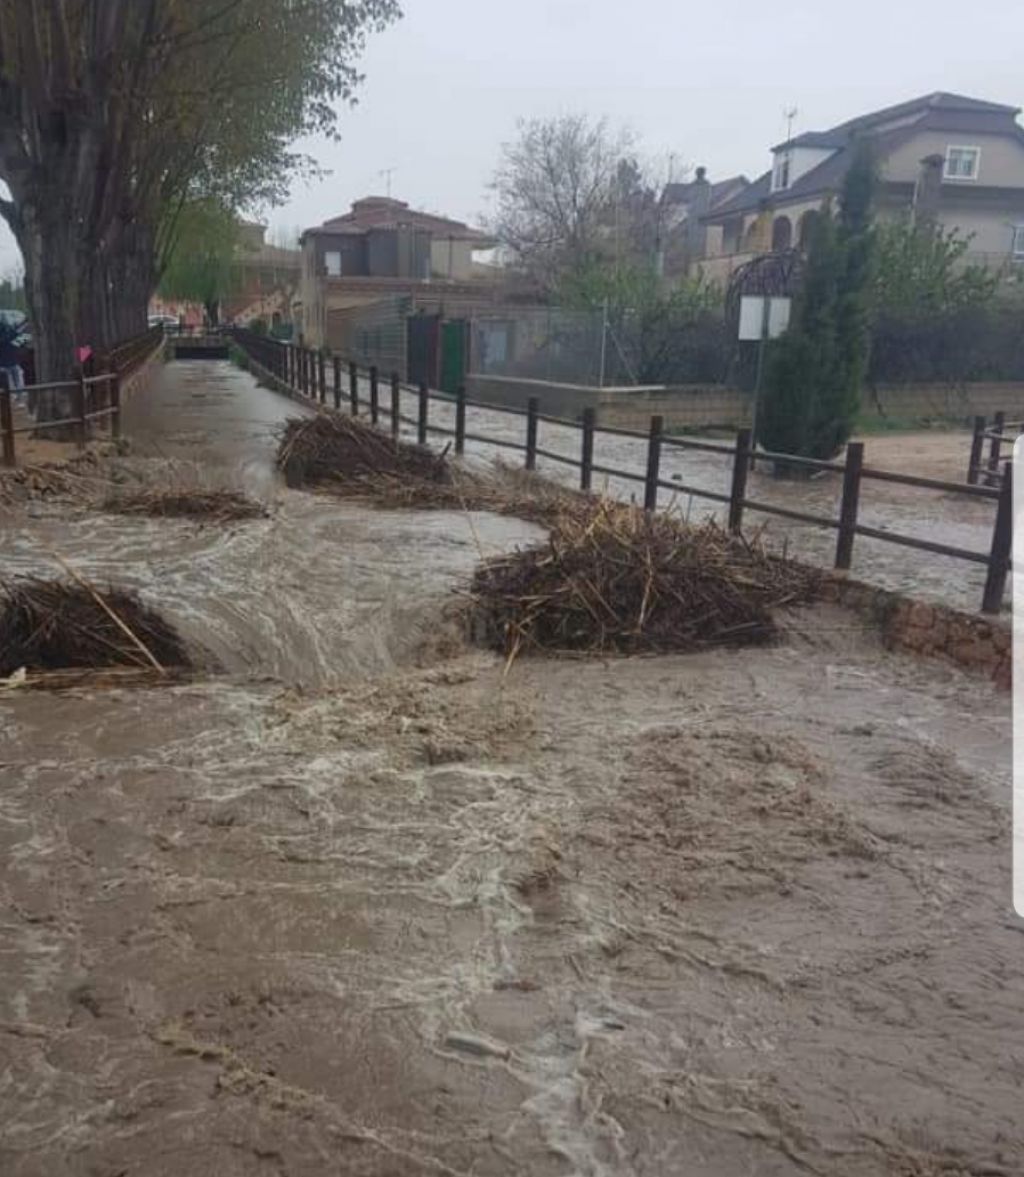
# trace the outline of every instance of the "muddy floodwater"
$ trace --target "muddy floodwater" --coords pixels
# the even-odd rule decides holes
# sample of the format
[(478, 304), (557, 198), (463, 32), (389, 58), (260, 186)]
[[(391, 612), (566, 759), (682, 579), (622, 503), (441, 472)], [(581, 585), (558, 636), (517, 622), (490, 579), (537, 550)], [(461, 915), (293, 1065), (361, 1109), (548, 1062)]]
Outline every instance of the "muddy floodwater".
[(129, 405), (130, 468), (247, 488), (272, 506), (269, 519), (228, 525), (107, 515), (63, 500), (0, 507), (0, 573), (54, 572), (54, 551), (97, 582), (133, 585), (218, 662), (219, 672), (165, 688), (0, 692), (0, 1174), (12, 1177), (283, 1177), (432, 1175), (562, 1177), (832, 1177), (1018, 1177), (1024, 1170), (1024, 925), (1010, 908), (1009, 699), (949, 666), (888, 654), (853, 614), (820, 608), (791, 615), (779, 645), (730, 653), (605, 660), (520, 659), (508, 672), (496, 656), (464, 646), (450, 608), (479, 558), (543, 536), (536, 526), (483, 513), (385, 511), (283, 488), (273, 471), (274, 430), (298, 409), (224, 363), (168, 364), (152, 392)]

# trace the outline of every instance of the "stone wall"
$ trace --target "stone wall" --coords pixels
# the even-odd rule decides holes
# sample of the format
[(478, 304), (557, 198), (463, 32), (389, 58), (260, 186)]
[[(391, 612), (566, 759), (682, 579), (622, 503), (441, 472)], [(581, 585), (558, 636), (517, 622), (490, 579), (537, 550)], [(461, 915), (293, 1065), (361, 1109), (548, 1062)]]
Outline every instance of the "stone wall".
[(1009, 689), (1012, 681), (1011, 629), (1007, 619), (969, 614), (945, 606), (926, 603), (892, 591), (882, 589), (836, 575), (828, 578), (823, 589), (823, 596), (870, 619), (880, 627), (883, 641), (888, 647), (926, 656), (946, 658), (963, 668), (988, 678), (1002, 689)]

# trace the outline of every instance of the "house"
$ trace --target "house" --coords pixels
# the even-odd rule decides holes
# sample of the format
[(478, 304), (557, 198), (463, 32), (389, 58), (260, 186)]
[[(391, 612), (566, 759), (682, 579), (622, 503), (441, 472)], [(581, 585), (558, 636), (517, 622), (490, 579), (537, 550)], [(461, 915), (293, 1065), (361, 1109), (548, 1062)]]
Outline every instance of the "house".
[(696, 168), (695, 178), (688, 182), (671, 182), (665, 185), (660, 196), (662, 233), (661, 272), (670, 277), (686, 272), (694, 262), (710, 253), (719, 253), (721, 229), (708, 223), (707, 216), (724, 203), (741, 195), (749, 186), (749, 181), (743, 174), (714, 183), (708, 180), (705, 167)]
[(370, 196), (352, 203), (351, 211), (307, 230), (301, 235), (300, 328), (309, 346), (331, 344), (331, 314), (402, 296), (438, 301), (446, 297), (472, 298), (489, 284), (474, 261), (474, 253), (495, 247), (494, 238), (459, 221), (414, 210), (405, 202), (388, 197)]
[(839, 190), (859, 139), (868, 139), (875, 149), (880, 177), (878, 216), (927, 218), (947, 230), (955, 228), (971, 241), (966, 259), (998, 268), (1024, 259), (1024, 132), (1017, 120), (1018, 108), (940, 91), (856, 118), (824, 131), (805, 132), (773, 148), (771, 168), (743, 190), (713, 206), (703, 219), (709, 230), (701, 268), (711, 277), (724, 281), (732, 270), (756, 254), (804, 244), (812, 218)]

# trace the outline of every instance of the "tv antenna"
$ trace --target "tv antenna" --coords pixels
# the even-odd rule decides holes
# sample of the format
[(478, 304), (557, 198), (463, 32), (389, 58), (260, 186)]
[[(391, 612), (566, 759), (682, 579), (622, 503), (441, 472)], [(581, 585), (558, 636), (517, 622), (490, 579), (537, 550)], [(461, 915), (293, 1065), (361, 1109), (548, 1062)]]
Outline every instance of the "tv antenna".
[(787, 123), (787, 143), (792, 140), (792, 133), (793, 123), (799, 112), (797, 106), (793, 106), (783, 110), (783, 115)]
[(391, 178), (393, 173), (397, 170), (397, 167), (393, 166), (388, 168), (382, 169), (378, 172), (378, 176), (385, 177), (386, 179), (386, 194), (389, 200), (391, 198), (392, 188)]

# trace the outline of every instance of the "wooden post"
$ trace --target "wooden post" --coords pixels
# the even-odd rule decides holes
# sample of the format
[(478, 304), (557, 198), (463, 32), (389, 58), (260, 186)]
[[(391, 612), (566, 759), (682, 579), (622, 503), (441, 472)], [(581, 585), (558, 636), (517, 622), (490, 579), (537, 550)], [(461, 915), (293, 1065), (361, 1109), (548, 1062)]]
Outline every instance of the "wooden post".
[(1012, 540), (1013, 467), (1011, 462), (1005, 462), (993, 533), (981, 611), (991, 614), (1000, 613), (1011, 558)]
[(359, 413), (358, 367), (355, 361), (349, 361), (349, 387), (350, 407), (351, 415), (356, 418)]
[(0, 436), (2, 436), (2, 456), (4, 467), (15, 467), (15, 437), (13, 429), (13, 417), (10, 391), (8, 378), (5, 373), (4, 382), (4, 388), (0, 389)]
[(583, 410), (582, 421), (582, 438), (580, 487), (583, 491), (588, 492), (592, 489), (593, 455), (594, 439), (596, 420), (596, 412), (594, 408), (590, 407)]
[(117, 441), (121, 436), (121, 401), (120, 376), (117, 371), (113, 370), (110, 377), (109, 387), (111, 414), (110, 420), (111, 436), (112, 440)]
[(377, 424), (379, 419), (379, 373), (376, 365), (371, 365), (369, 370), (370, 388), (370, 416), (372, 424)]
[(644, 497), (644, 509), (649, 512), (655, 511), (657, 506), (658, 488), (658, 482), (660, 474), (660, 462), (663, 426), (663, 418), (659, 414), (651, 417), (650, 425)]
[(334, 408), (339, 411), (341, 407), (342, 382), (341, 373), (341, 362), (339, 356), (333, 355), (333, 390)]
[(536, 456), (538, 427), (539, 397), (529, 397), (527, 404), (527, 416), (525, 462), (525, 468), (531, 471), (536, 469)]
[(1005, 421), (1005, 412), (999, 411), (994, 416), (993, 430), (990, 443), (990, 450), (988, 462), (988, 485), (995, 485), (997, 480), (1001, 450), (1003, 428)]
[(428, 431), (429, 389), (425, 382), (419, 384), (418, 395), (418, 443), (422, 446), (427, 445)]
[(317, 369), (319, 390), (319, 400), (320, 404), (325, 404), (326, 400), (326, 384), (325, 357), (321, 351), (317, 356)]
[(74, 393), (75, 415), (77, 419), (75, 426), (75, 440), (79, 449), (84, 449), (86, 444), (88, 428), (87, 412), (88, 396), (88, 388), (86, 381), (84, 365), (78, 364), (76, 375), (77, 385)]
[(835, 561), (835, 568), (847, 571), (851, 566), (853, 545), (856, 531), (864, 447), (862, 442), (849, 442), (847, 447)]
[(741, 532), (748, 474), (753, 443), (752, 429), (743, 428), (737, 431), (730, 496), (728, 523), (729, 530), (733, 535)]
[(455, 451), (458, 456), (464, 454), (465, 448), (466, 416), (466, 387), (459, 385), (456, 394), (455, 419)]
[(397, 441), (400, 435), (401, 393), (399, 373), (393, 371), (390, 378), (391, 400), (390, 424), (392, 437)]
[(986, 420), (985, 416), (975, 416), (973, 420), (973, 432), (967, 476), (967, 483), (972, 485), (977, 484), (983, 448)]

